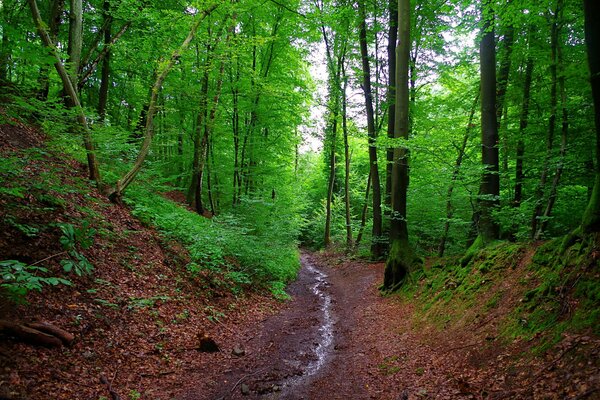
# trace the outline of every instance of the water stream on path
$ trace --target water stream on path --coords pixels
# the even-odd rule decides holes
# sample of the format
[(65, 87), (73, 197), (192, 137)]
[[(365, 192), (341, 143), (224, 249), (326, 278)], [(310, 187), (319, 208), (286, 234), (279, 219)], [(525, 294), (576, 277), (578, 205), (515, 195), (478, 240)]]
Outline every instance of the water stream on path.
[(307, 365), (304, 372), (301, 376), (290, 378), (287, 382), (283, 383), (283, 387), (289, 390), (302, 383), (306, 383), (306, 380), (318, 373), (328, 360), (333, 348), (333, 343), (334, 339), (333, 330), (334, 323), (332, 313), (332, 300), (331, 295), (325, 289), (330, 285), (327, 279), (327, 275), (312, 264), (306, 257), (302, 257), (303, 266), (309, 274), (313, 277), (314, 281), (310, 288), (313, 295), (317, 298), (321, 315), (314, 351), (316, 358)]

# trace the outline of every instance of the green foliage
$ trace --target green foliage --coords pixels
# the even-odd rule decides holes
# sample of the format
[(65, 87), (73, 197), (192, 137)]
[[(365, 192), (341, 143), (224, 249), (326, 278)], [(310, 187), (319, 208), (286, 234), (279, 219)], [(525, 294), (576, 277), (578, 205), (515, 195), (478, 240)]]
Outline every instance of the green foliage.
[(188, 210), (161, 196), (148, 191), (138, 185), (135, 191), (129, 192), (126, 200), (135, 215), (147, 223), (157, 226), (168, 237), (179, 240), (189, 251), (192, 261), (186, 268), (193, 274), (201, 271), (214, 272), (221, 272), (234, 291), (251, 283), (267, 285), (271, 282), (286, 282), (294, 278), (299, 265), (295, 241), (294, 224), (290, 225), (291, 221), (274, 212), (265, 203), (253, 203), (245, 205), (243, 213), (223, 215), (208, 219)]
[(0, 262), (0, 276), (2, 279), (0, 286), (5, 292), (9, 298), (16, 302), (20, 303), (24, 302), (26, 296), (29, 291), (34, 290), (41, 291), (44, 285), (56, 286), (60, 284), (69, 285), (72, 283), (65, 279), (57, 277), (45, 277), (40, 274), (45, 274), (49, 271), (44, 267), (33, 265), (28, 265), (16, 260), (5, 260)]
[(136, 298), (132, 297), (129, 299), (129, 303), (128, 308), (131, 310), (135, 309), (148, 308), (153, 308), (157, 302), (165, 302), (171, 299), (169, 296), (157, 295), (158, 296), (153, 296), (149, 298)]
[(63, 234), (60, 238), (60, 243), (69, 256), (69, 258), (61, 260), (60, 264), (62, 265), (65, 272), (69, 272), (73, 271), (79, 276), (91, 273), (93, 269), (93, 265), (89, 261), (80, 251), (80, 249), (85, 250), (92, 246), (94, 236), (96, 232), (95, 228), (90, 228), (90, 224), (87, 220), (83, 222), (81, 227), (76, 227), (68, 223), (57, 224)]

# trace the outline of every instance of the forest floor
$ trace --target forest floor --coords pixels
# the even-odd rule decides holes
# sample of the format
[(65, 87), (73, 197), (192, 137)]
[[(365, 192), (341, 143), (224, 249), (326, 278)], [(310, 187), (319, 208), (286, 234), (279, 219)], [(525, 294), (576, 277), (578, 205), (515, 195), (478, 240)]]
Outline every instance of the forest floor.
[[(516, 284), (525, 273), (523, 265), (506, 273), (501, 284), (506, 293), (496, 308), (479, 313), (473, 322), (454, 321), (444, 326), (425, 320), (413, 300), (397, 296), (382, 297), (377, 288), (383, 275), (383, 264), (350, 259), (338, 254), (303, 253), (300, 277), (287, 288), (292, 299), (282, 302), (248, 286), (243, 293), (233, 293), (222, 276), (208, 274), (190, 275), (184, 267), (187, 262), (185, 250), (132, 217), (126, 206), (109, 203), (87, 183), (84, 165), (52, 154), (43, 147), (44, 138), (32, 129), (18, 125), (0, 127), (0, 156), (23, 167), (19, 174), (10, 176), (10, 185), (0, 197), (0, 260), (14, 259), (29, 263), (42, 261), (55, 276), (62, 272), (59, 222), (76, 224), (87, 219), (99, 229), (91, 248), (82, 252), (95, 265), (93, 276), (69, 276), (73, 285), (47, 287), (42, 293), (31, 291), (26, 305), (0, 301), (0, 320), (18, 324), (34, 321), (47, 321), (76, 335), (71, 346), (47, 348), (25, 343), (6, 333), (0, 336), (0, 399), (183, 400), (259, 398), (270, 399), (600, 399), (600, 339), (589, 334), (567, 335), (553, 348), (535, 357), (530, 354), (537, 340), (507, 342), (499, 337), (498, 322), (511, 311), (524, 289)], [(220, 351), (201, 352), (201, 340), (215, 341)], [(66, 184), (73, 190), (61, 191)]]

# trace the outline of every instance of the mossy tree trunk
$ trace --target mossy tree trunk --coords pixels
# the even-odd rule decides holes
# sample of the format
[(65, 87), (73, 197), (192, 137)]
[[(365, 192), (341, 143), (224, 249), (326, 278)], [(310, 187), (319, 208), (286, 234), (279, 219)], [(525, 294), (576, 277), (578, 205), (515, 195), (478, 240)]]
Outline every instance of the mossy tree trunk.
[(585, 28), (585, 37), (588, 55), (588, 61), (590, 70), (592, 94), (594, 106), (594, 110), (596, 133), (596, 150), (595, 181), (594, 188), (582, 221), (582, 230), (587, 233), (596, 232), (600, 232), (600, 24), (593, 20), (600, 14), (600, 3), (596, 0), (584, 0)]
[[(383, 288), (387, 290), (394, 290), (402, 284), (410, 271), (414, 260), (414, 253), (409, 241), (406, 213), (406, 207), (408, 183), (408, 164), (409, 152), (405, 146), (394, 148), (394, 161), (392, 171), (392, 208), (390, 230), (390, 248), (385, 270)], [(399, 29), (398, 40), (396, 70), (395, 123), (395, 132), (394, 137), (399, 139), (408, 140), (409, 124), (409, 89), (408, 85), (409, 73), (411, 9), (410, 0), (398, 0), (398, 25)]]

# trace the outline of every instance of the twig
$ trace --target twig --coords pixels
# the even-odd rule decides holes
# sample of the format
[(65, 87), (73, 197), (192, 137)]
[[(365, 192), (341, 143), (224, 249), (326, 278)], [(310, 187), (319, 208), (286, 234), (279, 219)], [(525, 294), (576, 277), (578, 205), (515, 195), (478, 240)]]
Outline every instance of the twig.
[(63, 251), (63, 252), (58, 253), (45, 258), (41, 260), (35, 262), (29, 265), (32, 266), (33, 266), (48, 260), (59, 256), (62, 255), (67, 254), (67, 251)]
[(112, 385), (113, 384), (109, 383), (105, 376), (101, 375), (100, 380), (101, 383), (107, 386), (107, 388), (112, 399), (113, 400), (121, 400), (120, 396), (113, 390)]
[(142, 377), (149, 377), (160, 376), (164, 376), (168, 375), (173, 374), (177, 371), (173, 370), (169, 370), (171, 371), (164, 371), (157, 373), (154, 374), (150, 373), (143, 373), (139, 375)]
[(231, 394), (239, 384), (245, 379), (249, 377), (257, 374), (263, 371), (264, 370), (259, 370), (252, 373), (242, 376), (235, 384), (231, 389), (230, 392)]
[(600, 390), (600, 388), (596, 387), (597, 388), (592, 388), (578, 395), (571, 400), (579, 400), (587, 398), (590, 395)]
[(445, 354), (455, 350), (459, 350), (470, 347), (476, 346), (481, 344), (484, 343), (480, 341), (480, 342), (473, 343), (456, 347), (450, 348), (451, 349), (447, 349), (441, 354)]

